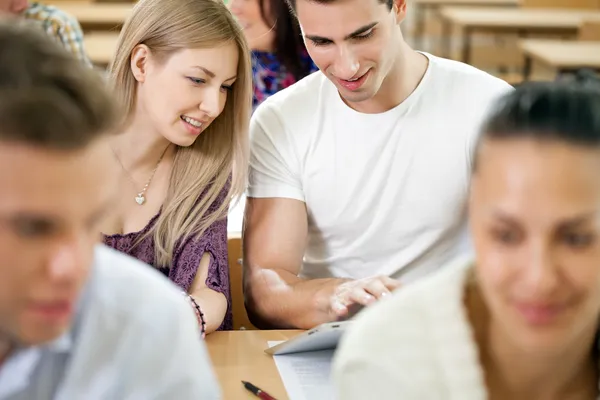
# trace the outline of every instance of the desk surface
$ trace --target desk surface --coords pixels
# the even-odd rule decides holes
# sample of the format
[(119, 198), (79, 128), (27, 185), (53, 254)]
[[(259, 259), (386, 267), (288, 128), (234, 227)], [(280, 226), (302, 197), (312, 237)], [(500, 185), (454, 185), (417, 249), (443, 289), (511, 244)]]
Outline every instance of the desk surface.
[(247, 331), (234, 331), (216, 332), (207, 336), (206, 341), (215, 372), (219, 381), (224, 399), (242, 399), (257, 400), (243, 388), (241, 381), (245, 380), (254, 384), (279, 400), (286, 400), (288, 397), (272, 357), (263, 352), (268, 346), (268, 341), (278, 341), (290, 339), (302, 332), (297, 330), (283, 331), (273, 331), (249, 330)]
[(574, 41), (568, 41), (527, 39), (520, 41), (519, 46), (524, 54), (555, 69), (566, 69), (587, 68), (600, 69), (600, 42)]
[(520, 4), (520, 0), (414, 0), (414, 5), (441, 6), (474, 6), (478, 7), (483, 6), (517, 6)]
[(102, 67), (107, 66), (111, 61), (115, 53), (119, 36), (118, 33), (108, 32), (94, 32), (92, 33), (88, 33), (84, 35), (84, 47), (87, 54), (93, 64)]
[(465, 7), (443, 7), (440, 11), (440, 15), (445, 19), (454, 24), (459, 26), (471, 28), (524, 29), (553, 29), (578, 30), (585, 20), (600, 21), (600, 11), (580, 11), (569, 9), (513, 8)]
[(69, 14), (77, 19), (85, 30), (87, 26), (94, 25), (112, 25), (117, 26), (123, 24), (130, 14), (133, 8), (133, 3), (90, 3), (74, 1), (71, 2), (65, 1), (56, 4), (61, 10)]

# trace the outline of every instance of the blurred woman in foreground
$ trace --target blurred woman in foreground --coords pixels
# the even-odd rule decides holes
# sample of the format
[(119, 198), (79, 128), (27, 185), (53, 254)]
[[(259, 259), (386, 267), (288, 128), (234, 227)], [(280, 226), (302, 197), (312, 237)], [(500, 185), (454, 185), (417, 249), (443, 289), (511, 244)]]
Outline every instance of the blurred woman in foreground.
[(548, 84), (524, 85), (503, 99), (485, 126), (477, 149), (472, 182), (469, 214), (475, 250), (475, 260), (461, 261), (429, 278), (399, 291), (391, 298), (364, 312), (343, 342), (336, 359), (334, 375), (340, 397), (346, 400), (369, 398), (434, 399), (597, 399), (599, 392), (598, 363), (598, 337), (600, 302), (600, 91), (578, 85)]

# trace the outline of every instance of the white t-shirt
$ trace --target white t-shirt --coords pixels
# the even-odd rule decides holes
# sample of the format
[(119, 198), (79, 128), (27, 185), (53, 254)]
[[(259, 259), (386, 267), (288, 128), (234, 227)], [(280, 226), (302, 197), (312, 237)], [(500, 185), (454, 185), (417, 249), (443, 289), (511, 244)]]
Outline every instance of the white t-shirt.
[(381, 114), (360, 113), (345, 105), (334, 86), (321, 72), (317, 72), (272, 96), (257, 108), (251, 122), (251, 159), (248, 198), (290, 198), (306, 202), (309, 234), (301, 276), (307, 278), (340, 277), (360, 278), (382, 274), (397, 277), (401, 274), (407, 280), (428, 273), (457, 255), (465, 241), (465, 212), (471, 165), (471, 154), (480, 125), (492, 101), (512, 88), (506, 82), (465, 64), (425, 54), (430, 60), (428, 69), (415, 91), (402, 104)]

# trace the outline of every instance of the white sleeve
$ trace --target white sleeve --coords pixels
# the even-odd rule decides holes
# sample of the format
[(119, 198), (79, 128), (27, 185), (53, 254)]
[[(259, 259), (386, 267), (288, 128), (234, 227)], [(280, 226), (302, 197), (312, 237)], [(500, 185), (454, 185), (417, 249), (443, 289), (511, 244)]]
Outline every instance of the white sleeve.
[[(336, 400), (392, 399), (413, 400), (422, 400), (426, 399), (411, 383), (402, 372), (412, 367), (408, 365), (396, 365), (388, 363), (382, 355), (382, 346), (376, 344), (379, 340), (376, 332), (372, 332), (366, 337), (361, 333), (351, 334), (343, 344), (336, 352), (332, 373)], [(393, 348), (393, 343), (383, 344)]]
[(169, 300), (169, 307), (161, 307), (156, 313), (154, 320), (155, 329), (139, 332), (135, 346), (137, 357), (130, 365), (132, 371), (127, 374), (131, 379), (124, 383), (127, 387), (122, 398), (126, 400), (194, 400), (198, 399), (209, 400), (216, 400), (221, 399), (220, 387), (212, 368), (209, 356), (204, 341), (200, 337), (200, 333), (196, 317), (191, 307), (185, 301), (182, 296), (181, 301), (177, 301), (175, 305)]
[(334, 371), (335, 399), (340, 400), (388, 399), (417, 400), (424, 400), (410, 390), (411, 387), (398, 382), (403, 380), (394, 375), (387, 370), (379, 367), (372, 361), (367, 358), (342, 358)]
[(422, 318), (421, 307), (407, 303), (398, 296), (404, 297), (400, 290), (389, 298), (381, 301), (359, 314), (351, 327), (344, 335), (335, 353), (332, 369), (332, 376), (337, 400), (391, 399), (414, 400), (435, 400), (435, 388), (431, 387), (432, 381), (427, 379), (429, 373), (437, 367), (434, 363), (428, 361), (430, 348)]
[(250, 124), (250, 148), (251, 152), (250, 159), (249, 182), (247, 196), (254, 198), (288, 198), (305, 201), (301, 180), (302, 173), (295, 143), (280, 114), (269, 104), (262, 103), (256, 110), (252, 117)]

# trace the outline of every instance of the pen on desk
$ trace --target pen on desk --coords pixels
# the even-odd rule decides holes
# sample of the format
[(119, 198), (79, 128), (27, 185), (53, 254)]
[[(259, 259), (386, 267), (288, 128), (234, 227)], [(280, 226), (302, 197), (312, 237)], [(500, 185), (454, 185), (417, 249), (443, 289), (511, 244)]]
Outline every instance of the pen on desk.
[(262, 390), (250, 383), (245, 381), (241, 381), (246, 389), (251, 392), (257, 397), (263, 400), (276, 400), (276, 399), (264, 391)]

